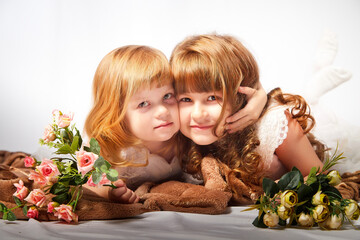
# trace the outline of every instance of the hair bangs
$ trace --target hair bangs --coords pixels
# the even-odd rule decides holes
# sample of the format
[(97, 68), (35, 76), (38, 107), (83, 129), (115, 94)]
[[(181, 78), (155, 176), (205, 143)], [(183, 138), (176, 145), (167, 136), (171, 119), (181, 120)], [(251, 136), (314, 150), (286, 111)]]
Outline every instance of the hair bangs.
[(181, 59), (181, 64), (173, 64), (173, 73), (175, 80), (176, 78), (175, 85), (176, 93), (181, 94), (187, 92), (204, 92), (221, 91), (223, 87), (222, 78), (218, 73), (220, 71), (213, 71), (214, 65), (211, 61), (212, 60), (201, 57), (198, 53), (193, 52), (188, 54)]

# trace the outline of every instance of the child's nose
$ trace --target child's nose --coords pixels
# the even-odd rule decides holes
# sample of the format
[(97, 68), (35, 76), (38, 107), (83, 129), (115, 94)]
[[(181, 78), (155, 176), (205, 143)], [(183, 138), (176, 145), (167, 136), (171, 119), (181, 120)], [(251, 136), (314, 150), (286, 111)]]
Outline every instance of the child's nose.
[(164, 120), (166, 120), (166, 118), (167, 118), (169, 114), (169, 110), (163, 105), (159, 105), (157, 108), (156, 114), (157, 118)]
[(206, 109), (202, 104), (196, 104), (198, 103), (194, 104), (191, 115), (194, 120), (198, 122), (205, 121), (208, 116), (209, 115), (207, 110)]

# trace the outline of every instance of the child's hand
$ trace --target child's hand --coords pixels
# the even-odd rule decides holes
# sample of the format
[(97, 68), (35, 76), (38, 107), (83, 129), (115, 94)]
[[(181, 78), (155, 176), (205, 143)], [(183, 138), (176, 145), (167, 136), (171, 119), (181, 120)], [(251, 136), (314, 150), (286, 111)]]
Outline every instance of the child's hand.
[(247, 105), (242, 109), (236, 113), (226, 119), (227, 124), (226, 128), (230, 134), (231, 133), (241, 130), (248, 126), (257, 121), (267, 101), (267, 95), (265, 91), (261, 85), (260, 85), (258, 89), (255, 89), (247, 87), (239, 87), (238, 92), (245, 94), (248, 101)]
[(115, 189), (111, 189), (109, 192), (109, 198), (111, 201), (123, 203), (135, 203), (139, 201), (139, 198), (133, 191), (126, 187), (126, 185), (123, 181), (119, 179), (119, 180), (114, 183), (114, 184), (117, 188)]

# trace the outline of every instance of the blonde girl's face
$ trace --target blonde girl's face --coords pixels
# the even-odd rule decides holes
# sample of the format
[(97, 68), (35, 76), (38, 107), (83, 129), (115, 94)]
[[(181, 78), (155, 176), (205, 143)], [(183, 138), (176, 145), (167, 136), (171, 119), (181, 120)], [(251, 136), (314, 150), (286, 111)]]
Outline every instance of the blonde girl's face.
[(192, 140), (199, 145), (208, 145), (213, 143), (218, 140), (220, 135), (222, 135), (226, 117), (230, 115), (231, 111), (227, 108), (223, 117), (216, 130), (216, 135), (214, 135), (213, 130), (218, 119), (221, 113), (223, 100), (222, 92), (218, 91), (219, 92), (191, 92), (178, 95), (180, 120), (180, 130), (184, 135)]
[(168, 84), (161, 87), (151, 86), (151, 88), (145, 88), (141, 89), (131, 97), (126, 114), (126, 119), (131, 131), (134, 135), (145, 143), (168, 141), (179, 129), (179, 117), (177, 100), (174, 95), (174, 90), (172, 84)]

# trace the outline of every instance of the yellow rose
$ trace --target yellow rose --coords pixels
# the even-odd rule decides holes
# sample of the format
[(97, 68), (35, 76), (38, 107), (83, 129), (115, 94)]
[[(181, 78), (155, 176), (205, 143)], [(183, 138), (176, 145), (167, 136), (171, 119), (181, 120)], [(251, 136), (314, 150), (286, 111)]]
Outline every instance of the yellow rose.
[(282, 204), (278, 207), (277, 212), (278, 216), (283, 220), (285, 220), (289, 218), (292, 214), (293, 212), (293, 208), (287, 208), (283, 205)]
[(312, 200), (312, 204), (315, 205), (329, 205), (330, 203), (327, 195), (322, 193), (323, 192), (319, 191), (313, 196)]
[(328, 207), (324, 205), (317, 205), (312, 211), (312, 217), (314, 218), (315, 222), (320, 223), (325, 221), (328, 217), (330, 213)]
[(279, 217), (276, 213), (272, 212), (269, 212), (264, 215), (263, 220), (264, 224), (269, 227), (273, 227), (277, 226), (277, 225), (279, 221)]
[(357, 220), (359, 217), (360, 211), (359, 206), (356, 201), (355, 201), (351, 199), (349, 204), (345, 207), (345, 213), (348, 218), (352, 220)]
[(333, 186), (334, 186), (338, 185), (341, 181), (341, 177), (338, 171), (334, 170), (330, 171), (327, 175), (327, 176), (329, 180), (329, 184)]
[(338, 229), (342, 226), (343, 220), (342, 222), (342, 217), (337, 215), (332, 215), (328, 217), (324, 222), (320, 223), (319, 224), (320, 227), (330, 230), (334, 230)]
[(299, 216), (298, 220), (297, 220), (300, 226), (307, 227), (312, 227), (314, 223), (314, 220), (310, 214), (305, 214), (303, 211)]
[(280, 197), (281, 199), (281, 204), (288, 208), (290, 208), (296, 205), (298, 201), (298, 197), (296, 193), (294, 191), (290, 190), (286, 190), (286, 191), (282, 193)]

